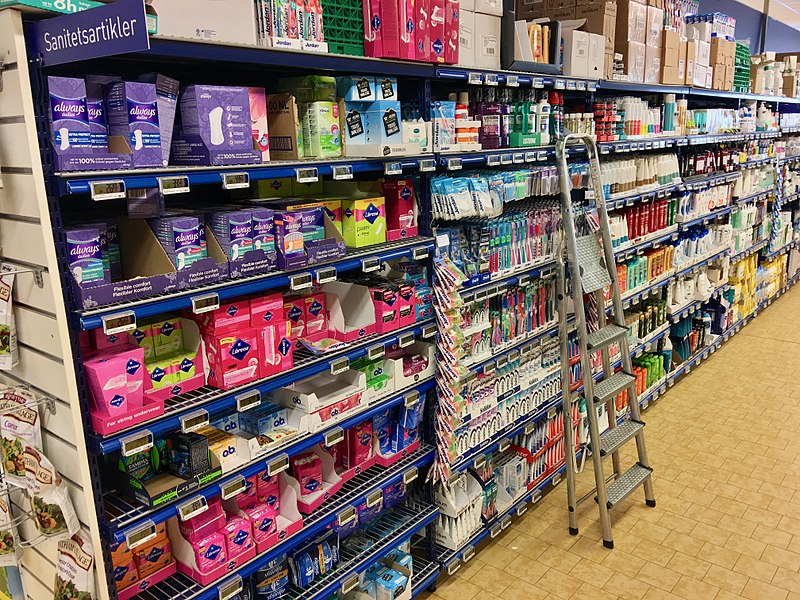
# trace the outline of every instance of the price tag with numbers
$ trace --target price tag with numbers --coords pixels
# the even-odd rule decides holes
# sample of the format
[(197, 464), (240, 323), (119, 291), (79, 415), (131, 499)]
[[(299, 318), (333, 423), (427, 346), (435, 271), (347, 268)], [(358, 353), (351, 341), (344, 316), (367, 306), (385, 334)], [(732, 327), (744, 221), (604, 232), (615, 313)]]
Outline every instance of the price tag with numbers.
[(269, 476), (271, 477), (285, 471), (289, 468), (289, 456), (284, 453), (273, 459), (267, 464), (267, 471)]
[(219, 297), (217, 293), (210, 293), (191, 298), (192, 310), (193, 314), (197, 315), (213, 311), (219, 309), (220, 303)]
[(155, 538), (157, 534), (155, 522), (148, 520), (139, 527), (131, 531), (126, 531), (125, 534), (126, 543), (129, 550), (136, 548)]
[(506, 86), (511, 87), (519, 87), (519, 79), (517, 75), (506, 75)]
[(108, 336), (130, 331), (136, 329), (136, 317), (134, 311), (128, 311), (101, 317), (103, 332)]
[(494, 73), (487, 73), (484, 78), (485, 85), (490, 86), (497, 86), (499, 82), (498, 74)]
[(217, 586), (219, 600), (235, 600), (243, 590), (243, 579), (238, 575), (222, 583)]
[(209, 413), (205, 410), (201, 409), (180, 417), (181, 427), (181, 431), (184, 433), (189, 433), (208, 425), (209, 421)]
[(203, 513), (208, 509), (207, 499), (203, 496), (197, 496), (181, 504), (177, 508), (179, 517), (181, 521), (185, 522), (193, 517)]
[(353, 178), (353, 169), (352, 165), (333, 165), (332, 168), (332, 178), (335, 180), (348, 180)]
[(419, 161), (419, 168), (420, 172), (434, 172), (436, 169), (436, 165), (435, 160), (431, 159), (424, 159)]
[(468, 75), (468, 85), (483, 85), (483, 77), (481, 73), (471, 72)]
[(487, 156), (486, 161), (488, 166), (497, 166), (501, 164), (500, 161), (500, 156), (498, 155), (491, 155)]
[(462, 170), (462, 159), (457, 157), (447, 159), (447, 166), (448, 170)]
[(190, 189), (188, 176), (172, 176), (168, 177), (159, 177), (157, 180), (161, 194), (166, 195), (188, 193)]
[(261, 405), (262, 400), (260, 391), (256, 390), (251, 390), (251, 391), (240, 394), (235, 397), (237, 406), (237, 410), (239, 413), (248, 411)]
[(540, 89), (544, 87), (544, 79), (540, 77), (534, 77), (532, 81), (532, 86), (535, 88)]
[(154, 445), (154, 436), (149, 430), (145, 430), (139, 433), (120, 438), (120, 452), (122, 456), (129, 457), (141, 452), (148, 450)]
[(402, 175), (403, 170), (402, 163), (398, 162), (389, 162), (384, 164), (384, 174), (388, 176), (393, 176)]
[(126, 187), (123, 180), (116, 180), (112, 181), (99, 181), (90, 183), (90, 195), (93, 201), (102, 201), (125, 198), (126, 196)]
[(235, 172), (231, 173), (222, 173), (222, 187), (226, 190), (231, 190), (249, 188), (250, 182), (248, 172)]
[(244, 492), (247, 486), (247, 480), (242, 476), (240, 475), (235, 477), (232, 481), (220, 485), (222, 499), (225, 500), (232, 498)]
[(296, 179), (298, 183), (315, 183), (319, 180), (318, 169), (317, 167), (305, 167), (301, 168), (295, 168), (296, 175)]
[(562, 79), (556, 79), (554, 84), (554, 88), (557, 90), (564, 90), (566, 86), (565, 81)]

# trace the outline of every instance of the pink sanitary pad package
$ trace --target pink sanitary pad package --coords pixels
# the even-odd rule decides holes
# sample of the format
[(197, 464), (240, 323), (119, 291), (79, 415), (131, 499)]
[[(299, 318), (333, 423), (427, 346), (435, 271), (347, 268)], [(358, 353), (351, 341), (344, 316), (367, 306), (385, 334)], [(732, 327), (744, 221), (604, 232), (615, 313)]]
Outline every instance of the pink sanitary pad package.
[(91, 393), (93, 409), (102, 414), (110, 416), (117, 416), (125, 414), (142, 407), (145, 377), (144, 354), (142, 348), (131, 348), (120, 352), (112, 353), (104, 353), (84, 362), (84, 366)]

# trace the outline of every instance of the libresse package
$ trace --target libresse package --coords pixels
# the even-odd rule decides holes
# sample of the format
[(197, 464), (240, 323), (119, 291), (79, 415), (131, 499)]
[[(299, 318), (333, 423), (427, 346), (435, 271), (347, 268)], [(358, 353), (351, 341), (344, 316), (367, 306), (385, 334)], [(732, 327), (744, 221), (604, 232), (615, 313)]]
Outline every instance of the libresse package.
[(292, 470), (300, 486), (300, 491), (301, 497), (309, 496), (317, 492), (322, 484), (322, 465), (320, 457), (313, 452), (310, 451), (291, 458)]
[(255, 149), (261, 152), (261, 158), (262, 162), (267, 162), (270, 160), (268, 127), (266, 97), (264, 88), (256, 88), (250, 87), (248, 89), (250, 104), (250, 118), (252, 126), (252, 133)]
[(83, 362), (90, 390), (94, 410), (106, 415), (113, 416), (124, 414), (141, 407), (143, 403), (144, 379), (145, 372), (144, 361), (144, 351), (140, 348), (133, 348), (127, 351), (103, 355)]
[(343, 220), (342, 225), (342, 234), (348, 247), (357, 248), (378, 244), (386, 241), (386, 227), (385, 204), (383, 196), (363, 199), (346, 199), (342, 201)]
[(259, 370), (258, 336), (256, 330), (250, 328), (241, 330), (234, 334), (219, 336), (205, 335), (205, 339), (210, 371), (207, 384), (222, 389), (228, 389), (248, 382), (257, 378)]

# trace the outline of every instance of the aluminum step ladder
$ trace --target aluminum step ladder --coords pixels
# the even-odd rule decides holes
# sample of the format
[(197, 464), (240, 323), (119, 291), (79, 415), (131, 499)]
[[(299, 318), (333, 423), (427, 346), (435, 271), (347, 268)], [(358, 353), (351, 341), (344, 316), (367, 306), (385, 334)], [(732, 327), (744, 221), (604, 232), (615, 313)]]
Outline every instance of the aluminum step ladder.
[[(570, 535), (578, 534), (577, 504), (593, 496), (599, 507), (604, 547), (614, 548), (610, 511), (637, 488), (643, 486), (647, 505), (653, 507), (655, 500), (650, 467), (644, 439), (644, 424), (641, 419), (622, 303), (618, 282), (597, 149), (593, 137), (583, 134), (570, 134), (556, 143), (556, 155), (559, 178), (563, 235), (561, 249), (557, 254), (559, 314), (560, 323), (562, 396), (566, 448), (575, 448), (571, 406), (576, 396), (570, 391), (570, 370), (568, 350), (568, 316), (569, 304), (565, 260), (569, 266), (579, 354), (589, 428), (587, 444), (582, 450), (591, 452), (596, 487), (580, 499), (576, 498), (576, 477), (578, 470), (574, 452), (567, 451), (567, 486)], [(588, 234), (577, 236), (570, 177), (567, 164), (567, 147), (572, 142), (580, 142), (587, 150), (590, 176), (596, 199), (597, 223)], [(624, 472), (621, 467), (619, 449), (633, 438), (637, 443), (638, 461)], [(589, 333), (584, 296), (594, 294), (597, 310), (597, 330)], [(627, 392), (628, 415), (618, 424), (614, 398), (622, 392)], [(602, 352), (602, 376), (596, 383), (593, 379), (590, 355), (598, 351)], [(614, 372), (609, 349), (615, 342), (619, 347), (622, 369)], [(606, 405), (609, 428), (602, 433), (597, 408)], [(612, 299), (611, 320), (606, 319), (604, 289), (610, 286)], [(613, 474), (606, 478), (603, 460), (608, 455), (612, 456)]]

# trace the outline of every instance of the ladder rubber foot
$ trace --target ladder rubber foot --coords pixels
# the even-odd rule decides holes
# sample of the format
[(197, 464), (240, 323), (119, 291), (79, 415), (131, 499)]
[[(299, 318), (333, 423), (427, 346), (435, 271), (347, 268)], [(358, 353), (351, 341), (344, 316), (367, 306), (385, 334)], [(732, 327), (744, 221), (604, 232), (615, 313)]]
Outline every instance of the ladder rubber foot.
[(649, 507), (655, 507), (656, 505), (656, 500), (647, 500), (646, 498), (646, 505)]
[(614, 544), (613, 540), (609, 541), (607, 540), (603, 540), (603, 544), (605, 548), (612, 549), (614, 548)]
[(576, 528), (569, 527), (569, 534), (573, 536), (578, 535), (579, 531), (579, 528), (576, 527)]

